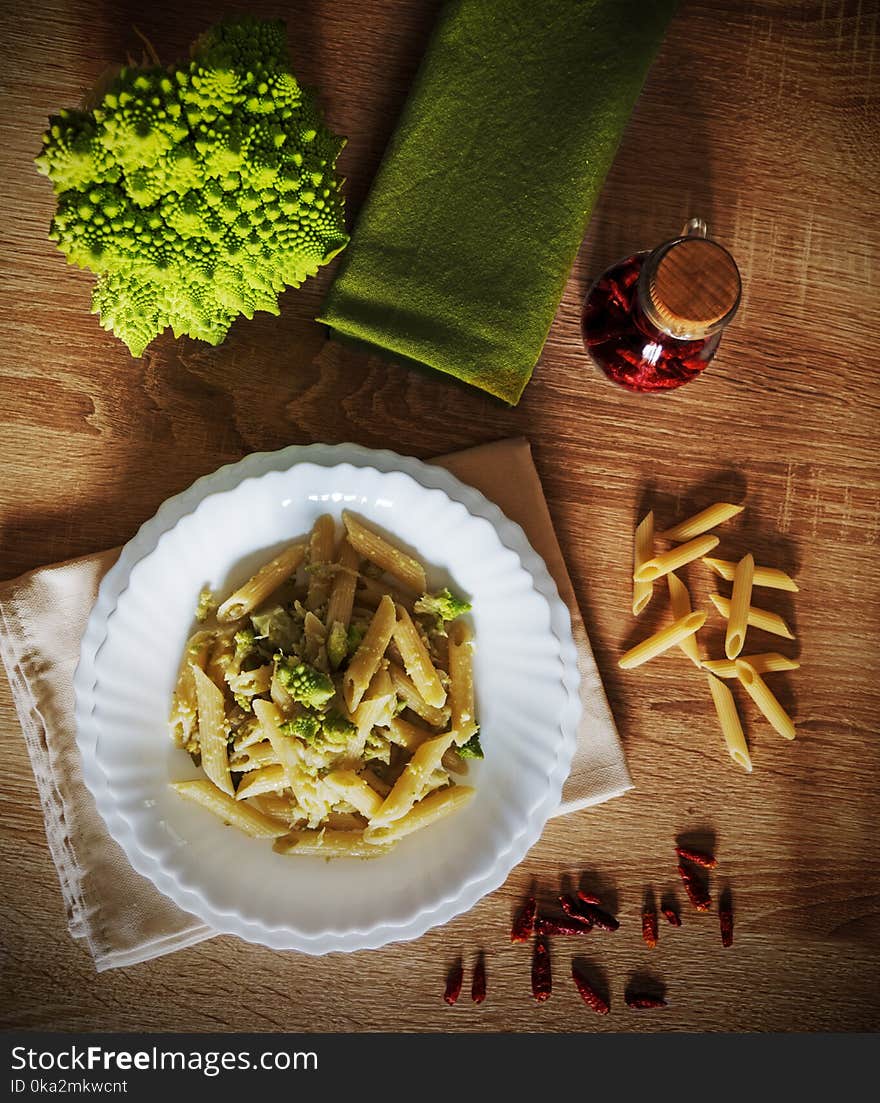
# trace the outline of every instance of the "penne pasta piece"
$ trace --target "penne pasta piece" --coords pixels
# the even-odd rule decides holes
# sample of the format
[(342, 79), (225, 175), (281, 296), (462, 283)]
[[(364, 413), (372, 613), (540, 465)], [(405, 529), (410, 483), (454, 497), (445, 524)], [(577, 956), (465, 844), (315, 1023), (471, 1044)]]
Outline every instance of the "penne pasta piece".
[(360, 775), (378, 794), (384, 798), (391, 790), (392, 786), (380, 777), (369, 766), (361, 771)]
[(336, 857), (359, 858), (369, 858), (378, 857), (387, 850), (386, 846), (365, 843), (362, 831), (330, 829), (301, 829), (283, 833), (283, 837), (277, 839), (272, 848), (281, 854), (310, 855), (327, 858)]
[(735, 659), (740, 653), (744, 644), (748, 625), (748, 614), (750, 606), (754, 568), (754, 557), (749, 553), (740, 560), (735, 570), (725, 640), (725, 652), (728, 659)]
[(313, 612), (308, 611), (305, 616), (303, 624), (304, 635), (303, 640), (303, 657), (309, 664), (314, 664), (326, 642), (326, 630), (322, 622), (317, 618)]
[(408, 675), (412, 680), (424, 701), (431, 706), (439, 708), (445, 704), (447, 695), (429, 655), (426, 645), (417, 630), (407, 610), (401, 605), (396, 605), (397, 621), (393, 635)]
[(202, 806), (230, 825), (255, 838), (277, 838), (288, 833), (288, 826), (263, 814), (255, 808), (243, 803), (239, 803), (232, 797), (221, 791), (208, 780), (195, 780), (171, 783), (171, 787), (186, 799)]
[(394, 602), (387, 594), (380, 603), (372, 619), (362, 642), (350, 662), (343, 679), (343, 696), (349, 712), (353, 712), (360, 702), (378, 668), (396, 626), (397, 620)]
[(223, 694), (205, 672), (195, 665), (193, 671), (197, 701), (201, 764), (205, 773), (218, 789), (230, 796), (234, 796), (227, 751), (227, 726)]
[(241, 781), (235, 793), (236, 800), (241, 800), (271, 792), (278, 792), (287, 786), (286, 776), (283, 768), (279, 763), (258, 769), (247, 774)]
[(688, 541), (714, 528), (722, 523), (743, 512), (744, 506), (720, 502), (714, 504), (659, 534), (660, 539), (676, 542)]
[[(667, 576), (667, 580), (673, 617), (678, 620), (688, 615), (692, 610), (690, 598), (687, 588), (674, 573), (670, 572)], [(702, 665), (695, 635), (690, 635), (681, 641), (678, 646), (689, 659), (698, 667)]]
[(325, 782), (341, 799), (346, 801), (369, 820), (373, 816), (377, 813), (383, 802), (383, 797), (369, 785), (368, 781), (364, 779), (352, 770), (337, 769), (329, 772), (325, 777)]
[[(744, 661), (748, 661), (759, 674), (799, 669), (800, 662), (775, 652), (769, 652), (738, 656)], [(734, 660), (721, 659), (723, 660), (703, 660), (702, 665), (705, 669), (722, 678), (737, 678), (736, 664)]]
[[(799, 587), (793, 578), (785, 572), (776, 568), (754, 565), (753, 586), (763, 588), (771, 588), (794, 592), (799, 592)], [(735, 571), (737, 564), (732, 561), (704, 557), (702, 561), (721, 577), (728, 581), (733, 581)]]
[(367, 527), (348, 511), (343, 511), (342, 517), (346, 528), (348, 539), (361, 555), (401, 582), (407, 588), (417, 593), (423, 593), (427, 587), (424, 568), (414, 557), (410, 556)]
[(265, 737), (263, 729), (261, 725), (258, 729), (262, 741), (248, 746), (240, 757), (237, 753), (230, 765), (230, 769), (234, 772), (246, 772), (276, 764), (279, 762), (274, 750), (269, 742)]
[(376, 813), (371, 817), (370, 826), (383, 826), (405, 815), (424, 792), (433, 774), (439, 767), (444, 754), (454, 742), (456, 732), (450, 731), (431, 739), (420, 745)]
[(310, 535), (308, 551), (309, 581), (304, 607), (315, 613), (328, 600), (331, 584), (330, 574), (320, 569), (332, 563), (335, 550), (335, 523), (332, 515), (324, 514), (316, 519)]
[(619, 666), (624, 669), (630, 669), (639, 666), (676, 645), (699, 630), (706, 621), (706, 612), (692, 612), (652, 635), (625, 653), (619, 661)]
[[(748, 625), (789, 639), (795, 639), (794, 635), (782, 617), (775, 613), (752, 606), (748, 610), (747, 621)], [(730, 599), (717, 594), (710, 594), (710, 598), (718, 611), (724, 618), (729, 618), (730, 612)]]
[(306, 542), (293, 543), (278, 556), (262, 567), (248, 581), (221, 604), (217, 612), (217, 619), (222, 622), (229, 622), (239, 620), (258, 606), (276, 589), (296, 572), (305, 558)]
[(193, 668), (197, 666), (204, 671), (215, 639), (215, 632), (202, 630), (197, 632), (188, 640), (175, 688), (169, 722), (173, 738), (179, 746), (186, 747), (196, 730), (197, 722), (197, 702)]
[(288, 787), (292, 790), (297, 802), (310, 819), (320, 820), (326, 812), (323, 782), (314, 778), (304, 769), (298, 741), (283, 734), (279, 727), (284, 717), (273, 703), (259, 699), (253, 702), (254, 711), (285, 773)]
[(391, 678), (386, 668), (380, 667), (373, 677), (361, 702), (351, 714), (351, 720), (356, 726), (359, 739), (363, 742), (374, 726), (384, 727), (394, 715), (396, 704), (396, 695)]
[(635, 572), (646, 562), (654, 557), (654, 518), (652, 510), (643, 519), (636, 528), (634, 538), (633, 566), (634, 574), (632, 604), (632, 611), (634, 615), (640, 615), (651, 599), (653, 592), (653, 583), (649, 581), (635, 581)]
[(742, 660), (736, 660), (736, 667), (738, 678), (765, 717), (779, 734), (785, 739), (792, 740), (796, 737), (795, 725), (785, 710), (761, 677), (749, 662)]
[(371, 614), (375, 609), (385, 594), (389, 594), (395, 602), (411, 610), (413, 599), (407, 597), (400, 591), (383, 580), (376, 579), (361, 575), (358, 581), (358, 586), (355, 597), (357, 603)]
[(403, 747), (412, 753), (428, 739), (432, 738), (436, 733), (429, 730), (403, 720), (399, 717), (395, 716), (390, 718), (385, 726), (388, 732), (388, 736), (391, 741)]
[(226, 684), (226, 677), (233, 663), (234, 646), (231, 632), (216, 636), (207, 661), (204, 671), (210, 679), (222, 692)]
[(731, 758), (747, 772), (752, 773), (752, 765), (749, 752), (736, 708), (735, 700), (729, 688), (710, 672), (707, 676), (711, 693), (725, 741)]
[(703, 535), (647, 560), (634, 570), (634, 580), (652, 582), (669, 573), (704, 555), (719, 544), (718, 537)]
[(289, 798), (272, 792), (249, 798), (249, 804), (271, 818), (281, 821), (285, 827), (285, 831), (290, 830), (291, 822), (296, 818), (294, 806)]
[(405, 705), (433, 727), (443, 727), (450, 720), (450, 709), (448, 705), (438, 708), (428, 705), (421, 697), (412, 681), (401, 667), (392, 662), (388, 668), (397, 696)]
[(388, 825), (374, 828), (372, 824), (364, 831), (364, 839), (371, 844), (387, 844), (396, 841), (441, 819), (459, 809), (471, 799), (475, 791), (469, 787), (457, 785), (433, 792), (417, 803), (407, 814)]
[(451, 726), (456, 735), (455, 742), (460, 746), (467, 742), (478, 730), (476, 719), (472, 659), (472, 634), (468, 626), (459, 619), (450, 624), (448, 632)]
[(347, 628), (350, 622), (361, 556), (344, 537), (341, 543), (337, 563), (337, 569), (332, 583), (325, 620), (325, 625), (329, 630), (335, 622), (339, 622)]

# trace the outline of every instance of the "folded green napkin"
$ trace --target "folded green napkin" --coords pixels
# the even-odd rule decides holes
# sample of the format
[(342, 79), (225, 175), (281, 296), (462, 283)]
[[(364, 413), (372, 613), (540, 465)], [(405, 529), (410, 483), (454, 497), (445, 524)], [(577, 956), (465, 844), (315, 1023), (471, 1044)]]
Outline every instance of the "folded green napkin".
[(676, 0), (453, 0), (444, 8), (411, 93), (319, 318), (339, 336), (367, 343), (392, 358), (419, 362), (464, 380), (511, 403), (517, 403), (540, 354), (598, 192)]

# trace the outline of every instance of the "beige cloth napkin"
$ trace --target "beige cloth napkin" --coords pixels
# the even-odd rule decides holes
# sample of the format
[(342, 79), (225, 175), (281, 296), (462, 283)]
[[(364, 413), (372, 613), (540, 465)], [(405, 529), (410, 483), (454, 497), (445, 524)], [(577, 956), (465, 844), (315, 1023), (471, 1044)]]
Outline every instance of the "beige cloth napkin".
[[(102, 578), (118, 557), (118, 548), (28, 573), (0, 586), (0, 647), (33, 768), (45, 821), (48, 844), (59, 875), (71, 936), (84, 941), (99, 971), (135, 964), (209, 938), (216, 932), (180, 909), (131, 868), (121, 848), (111, 838), (84, 783), (75, 738), (73, 679), (83, 633)], [(435, 461), (497, 503), (506, 515), (522, 526), (536, 551), (543, 557), (571, 613), (580, 671), (583, 712), (577, 748), (558, 815), (609, 799), (633, 787), (527, 442), (519, 439), (477, 447)]]

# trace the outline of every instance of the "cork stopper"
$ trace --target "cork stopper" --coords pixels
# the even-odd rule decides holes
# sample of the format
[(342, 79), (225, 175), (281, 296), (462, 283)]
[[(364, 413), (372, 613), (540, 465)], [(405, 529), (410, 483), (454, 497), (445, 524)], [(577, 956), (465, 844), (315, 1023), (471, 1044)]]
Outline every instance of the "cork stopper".
[(741, 291), (740, 275), (735, 262), (729, 253), (714, 241), (693, 237), (674, 242), (663, 254), (651, 275), (649, 291), (651, 303), (660, 320), (674, 330), (698, 331), (712, 326), (730, 313), (737, 305)]

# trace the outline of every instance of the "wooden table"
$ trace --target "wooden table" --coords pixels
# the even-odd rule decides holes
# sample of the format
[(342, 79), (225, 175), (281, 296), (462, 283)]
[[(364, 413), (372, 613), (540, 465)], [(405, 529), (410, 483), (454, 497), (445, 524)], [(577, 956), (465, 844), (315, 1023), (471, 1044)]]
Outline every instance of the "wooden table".
[[(333, 272), (283, 297), (283, 315), (239, 322), (219, 350), (167, 337), (138, 362), (87, 313), (91, 277), (67, 267), (46, 238), (53, 197), (31, 165), (48, 113), (73, 103), (108, 62), (139, 50), (133, 20), (169, 59), (230, 4), (210, 2), (103, 5), (94, 0), (32, 0), (3, 16), (2, 191), (6, 304), (2, 317), (3, 505), (0, 558), (3, 576), (126, 541), (165, 498), (224, 462), (292, 443), (349, 440), (424, 457), (513, 434), (529, 436), (637, 786), (620, 800), (549, 823), (541, 840), (503, 887), (444, 929), (376, 952), (311, 960), (222, 938), (135, 968), (97, 975), (87, 954), (68, 938), (29, 765), (5, 680), (0, 687), (3, 745), (3, 1025), (81, 1029), (452, 1030), (856, 1030), (880, 1026), (877, 689), (878, 485), (878, 108), (876, 5), (835, 1), (683, 2), (625, 135), (535, 377), (516, 410), (433, 375), (401, 369), (326, 342), (311, 320)], [(797, 572), (802, 594), (773, 604), (795, 622), (804, 669), (778, 678), (798, 721), (799, 739), (785, 744), (748, 707), (745, 712), (756, 771), (748, 777), (727, 761), (702, 677), (671, 657), (624, 676), (615, 661), (632, 632), (627, 559), (634, 518), (649, 497), (664, 520), (728, 494), (747, 495), (749, 512), (733, 543)], [(612, 260), (671, 235), (698, 213), (738, 258), (746, 279), (743, 307), (705, 378), (671, 397), (639, 400), (606, 383), (588, 363), (579, 339), (578, 307), (592, 276)], [(261, 13), (287, 15), (297, 72), (320, 90), (331, 125), (351, 137), (342, 159), (352, 216), (363, 199), (423, 50), (438, 4), (414, 0), (261, 3)], [(568, 947), (556, 947), (557, 995), (539, 1009), (529, 997), (527, 952), (506, 942), (511, 913), (533, 877), (550, 893), (561, 876), (591, 869), (616, 902), (622, 930), (592, 942), (589, 956), (609, 985), (615, 1012), (601, 1021), (583, 1008), (566, 977)], [(665, 927), (653, 953), (639, 939), (642, 893), (676, 887), (673, 838), (692, 829), (714, 836), (721, 863), (715, 888), (730, 885), (736, 904), (736, 946), (722, 950), (716, 919), (685, 910), (682, 931)], [(484, 1007), (445, 1008), (440, 998), (445, 970), (457, 953), (487, 952), (490, 992)], [(665, 982), (673, 1007), (664, 1015), (627, 1012), (621, 994), (630, 974), (646, 971)]]

